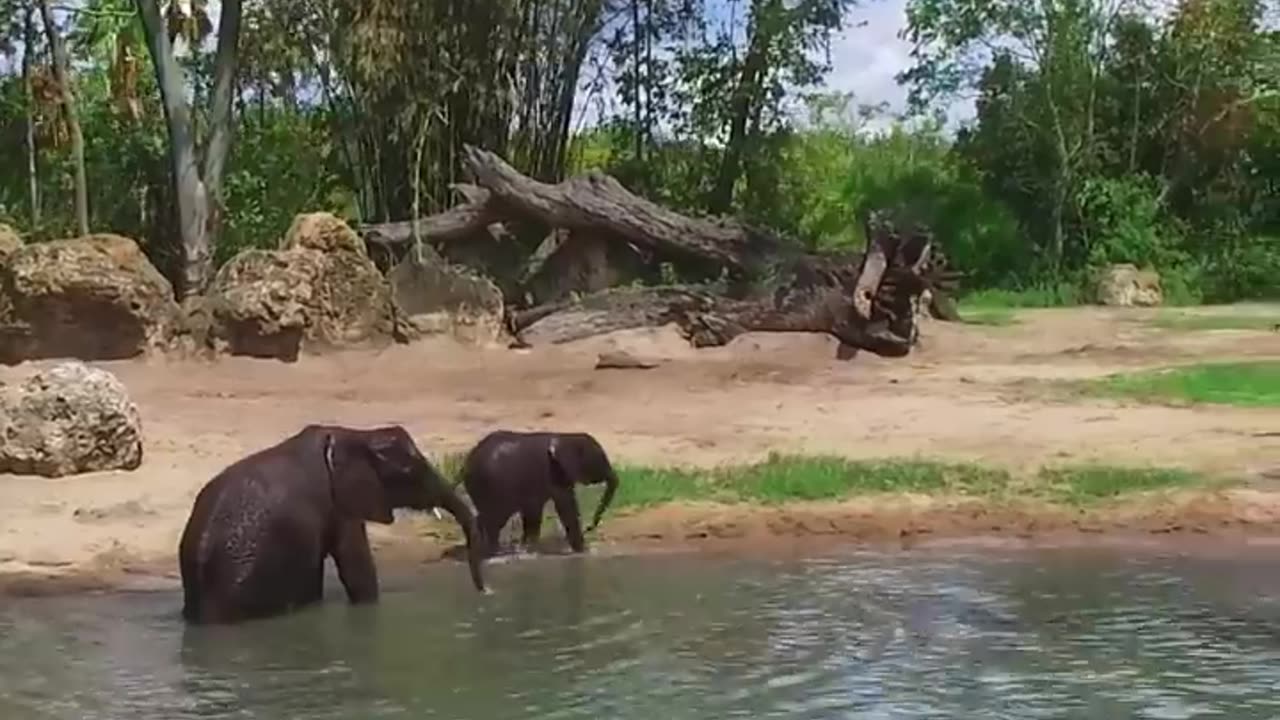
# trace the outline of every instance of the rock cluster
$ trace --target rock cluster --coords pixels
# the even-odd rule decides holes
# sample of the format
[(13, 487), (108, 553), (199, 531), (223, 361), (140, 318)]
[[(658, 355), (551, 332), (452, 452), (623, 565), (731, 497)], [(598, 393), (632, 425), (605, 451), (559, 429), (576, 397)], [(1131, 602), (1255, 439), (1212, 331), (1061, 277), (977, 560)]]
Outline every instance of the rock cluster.
[(502, 333), (502, 294), (489, 280), (450, 265), (437, 256), (396, 267), (389, 278), (383, 276), (368, 255), (364, 242), (344, 221), (327, 212), (298, 215), (274, 250), (252, 249), (241, 252), (219, 269), (206, 292), (177, 305), (171, 285), (152, 265), (135, 242), (122, 236), (105, 234), (27, 244), (9, 227), (0, 225), (0, 362), (11, 364), (42, 358), (69, 357), (84, 360), (123, 359), (162, 349), (209, 351), (293, 361), (303, 352), (405, 341), (424, 334), (446, 332), (465, 342), (487, 343)]
[(209, 320), (209, 341), (218, 349), (238, 355), (295, 360), (304, 346), (315, 348), (348, 346), (391, 340), (396, 329), (396, 314), (389, 285), (365, 252), (364, 243), (344, 222), (327, 212), (298, 216), (276, 250), (249, 250), (239, 253), (219, 270), (204, 300)]

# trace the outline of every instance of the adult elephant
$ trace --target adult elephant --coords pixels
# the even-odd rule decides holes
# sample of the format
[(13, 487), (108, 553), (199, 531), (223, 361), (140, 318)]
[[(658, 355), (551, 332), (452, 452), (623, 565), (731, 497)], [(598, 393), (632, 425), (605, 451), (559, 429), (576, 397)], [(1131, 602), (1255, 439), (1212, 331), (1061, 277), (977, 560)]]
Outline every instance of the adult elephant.
[(194, 623), (232, 622), (283, 613), (322, 599), (325, 558), (332, 556), (350, 603), (376, 602), (379, 590), (376, 570), (364, 522), (393, 523), (393, 508), (427, 510), (442, 506), (455, 517), (466, 538), (471, 578), (476, 590), (487, 592), (481, 573), (481, 555), (473, 512), (421, 453), (402, 426), (387, 426), (365, 430), (310, 424), (291, 437), (237, 461), (212, 478), (198, 494), (178, 547), (184, 595), (183, 618)]
[(589, 531), (596, 527), (618, 488), (618, 478), (605, 451), (594, 437), (585, 433), (523, 432), (500, 430), (486, 435), (467, 453), (462, 470), (462, 481), (476, 509), (478, 523), (488, 553), (496, 552), (500, 532), (514, 513), (520, 513), (523, 527), (522, 546), (531, 547), (539, 538), (544, 508), (548, 499), (552, 502), (573, 551), (580, 553), (586, 550), (579, 509), (574, 489), (575, 484), (606, 483), (606, 488), (597, 506)]

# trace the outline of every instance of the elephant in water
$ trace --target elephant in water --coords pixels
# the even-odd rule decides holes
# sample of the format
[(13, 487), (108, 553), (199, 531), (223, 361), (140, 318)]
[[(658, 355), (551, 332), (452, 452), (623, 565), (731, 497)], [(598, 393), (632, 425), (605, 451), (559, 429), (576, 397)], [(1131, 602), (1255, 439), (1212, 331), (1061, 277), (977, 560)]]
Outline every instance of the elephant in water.
[(454, 516), (466, 537), (470, 575), (476, 589), (487, 594), (480, 567), (483, 553), (477, 542), (477, 528), (472, 511), (421, 453), (407, 432), (399, 425), (360, 430), (337, 426), (309, 425), (295, 435), (233, 463), (210, 480), (198, 494), (178, 547), (184, 596), (183, 617), (192, 624), (230, 622), (279, 614), (322, 600), (325, 557), (332, 556), (350, 603), (377, 602), (379, 589), (375, 564), (366, 532), (365, 521), (392, 524), (394, 507), (427, 510), (441, 506)]
[(495, 431), (483, 437), (465, 458), (462, 473), (462, 481), (476, 509), (480, 531), (485, 540), (487, 554), (497, 552), (500, 532), (512, 515), (519, 511), (522, 519), (524, 548), (530, 548), (539, 539), (544, 505), (551, 499), (573, 552), (583, 553), (585, 545), (574, 485), (605, 482), (606, 488), (595, 511), (589, 531), (595, 528), (614, 497), (619, 481), (604, 449), (590, 434), (577, 433)]

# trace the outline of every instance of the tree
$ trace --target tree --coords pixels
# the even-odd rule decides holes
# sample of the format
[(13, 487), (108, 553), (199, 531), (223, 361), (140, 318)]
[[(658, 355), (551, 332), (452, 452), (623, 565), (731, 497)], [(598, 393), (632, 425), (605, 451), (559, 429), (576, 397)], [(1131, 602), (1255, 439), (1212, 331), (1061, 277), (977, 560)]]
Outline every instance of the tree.
[(803, 0), (792, 7), (779, 0), (752, 0), (746, 53), (735, 69), (735, 77), (725, 117), (728, 133), (720, 164), (708, 198), (708, 211), (719, 214), (729, 211), (733, 201), (734, 187), (743, 173), (744, 158), (759, 146), (761, 138), (767, 131), (768, 113), (783, 96), (782, 85), (785, 79), (802, 86), (817, 83), (829, 66), (814, 60), (810, 54), (826, 44), (831, 32), (840, 27), (844, 11), (851, 3), (846, 0)]
[(70, 62), (62, 36), (53, 16), (49, 0), (37, 0), (52, 55), (54, 76), (60, 91), (64, 117), (70, 137), (74, 165), (75, 209), (77, 228), (81, 235), (89, 234), (88, 188), (85, 168), (84, 141), (75, 94), (70, 81)]
[[(242, 8), (241, 0), (222, 0), (213, 75), (213, 87), (208, 110), (208, 134), (201, 163), (191, 109), (187, 101), (184, 74), (174, 53), (171, 36), (157, 0), (136, 0), (160, 93), (169, 139), (169, 148), (183, 256), (183, 270), (177, 289), (180, 297), (204, 290), (212, 275), (215, 244), (222, 224), (223, 209), (221, 186), (226, 163), (231, 150), (233, 133), (232, 112)], [(187, 32), (186, 38), (194, 49), (205, 34), (197, 30)]]
[(913, 44), (913, 66), (898, 77), (910, 87), (910, 101), (917, 111), (965, 90), (981, 89), (979, 126), (984, 131), (995, 130), (981, 114), (986, 110), (1002, 129), (991, 138), (996, 144), (1025, 137), (1024, 155), (1039, 159), (1049, 172), (1027, 171), (1025, 197), (1041, 199), (1020, 208), (1023, 222), (1038, 231), (1048, 270), (1056, 275), (1063, 267), (1071, 205), (1077, 189), (1096, 165), (1099, 142), (1100, 79), (1113, 48), (1111, 32), (1120, 18), (1139, 9), (1135, 0), (908, 0), (905, 35)]
[(28, 189), (28, 198), (32, 226), (39, 226), (41, 222), (41, 206), (38, 152), (35, 124), (35, 98), (32, 84), (33, 60), (36, 44), (36, 33), (32, 7), (28, 6), (25, 10), (22, 27), (23, 49), (21, 72), (25, 110), (25, 131), (24, 136), (27, 154)]

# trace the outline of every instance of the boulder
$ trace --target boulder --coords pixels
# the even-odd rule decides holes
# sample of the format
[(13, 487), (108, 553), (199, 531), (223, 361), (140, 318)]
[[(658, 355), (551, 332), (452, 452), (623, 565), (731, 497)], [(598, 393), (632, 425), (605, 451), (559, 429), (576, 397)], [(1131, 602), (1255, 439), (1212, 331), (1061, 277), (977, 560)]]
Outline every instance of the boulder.
[(1127, 307), (1134, 306), (1150, 307), (1162, 304), (1162, 286), (1159, 274), (1153, 270), (1141, 270), (1132, 264), (1115, 264), (1100, 269), (1095, 276), (1094, 291), (1097, 302), (1102, 305)]
[(0, 473), (30, 474), (55, 477), (79, 473), (117, 469), (132, 470), (140, 466), (143, 454), (140, 413), (121, 382), (111, 373), (71, 360), (36, 373), (18, 384), (0, 385)]
[(323, 253), (348, 252), (360, 255), (368, 255), (364, 241), (342, 220), (329, 212), (318, 212), (297, 215), (286, 232), (279, 245), (280, 250), (305, 249), (315, 250)]
[(204, 303), (191, 303), (189, 319), (195, 324), (196, 313), (207, 313), (207, 334), (216, 348), (233, 354), (293, 361), (297, 359), (303, 337), (315, 314), (313, 287), (321, 271), (321, 255), (307, 250), (273, 251), (252, 249), (239, 253), (218, 271)]
[(164, 347), (180, 313), (170, 284), (149, 261), (133, 240), (113, 234), (99, 234), (25, 245), (14, 250), (0, 266), (0, 361), (11, 364), (30, 359), (69, 357), (87, 360), (123, 359)]
[(492, 281), (463, 267), (450, 264), (428, 247), (423, 246), (420, 258), (412, 251), (391, 269), (387, 276), (393, 290), (396, 306), (406, 315), (413, 330), (420, 335), (448, 334), (465, 343), (483, 345), (498, 341), (506, 333), (503, 321), (504, 304), (501, 291)]
[(0, 222), (0, 264), (4, 264), (8, 257), (21, 248), (24, 244), (17, 232), (11, 227)]
[(249, 250), (239, 253), (219, 270), (199, 311), (207, 313), (208, 343), (232, 354), (295, 361), (303, 347), (346, 347), (392, 339), (396, 329), (396, 315), (390, 286), (364, 251), (364, 242), (339, 219), (325, 212), (297, 217), (277, 250)]

